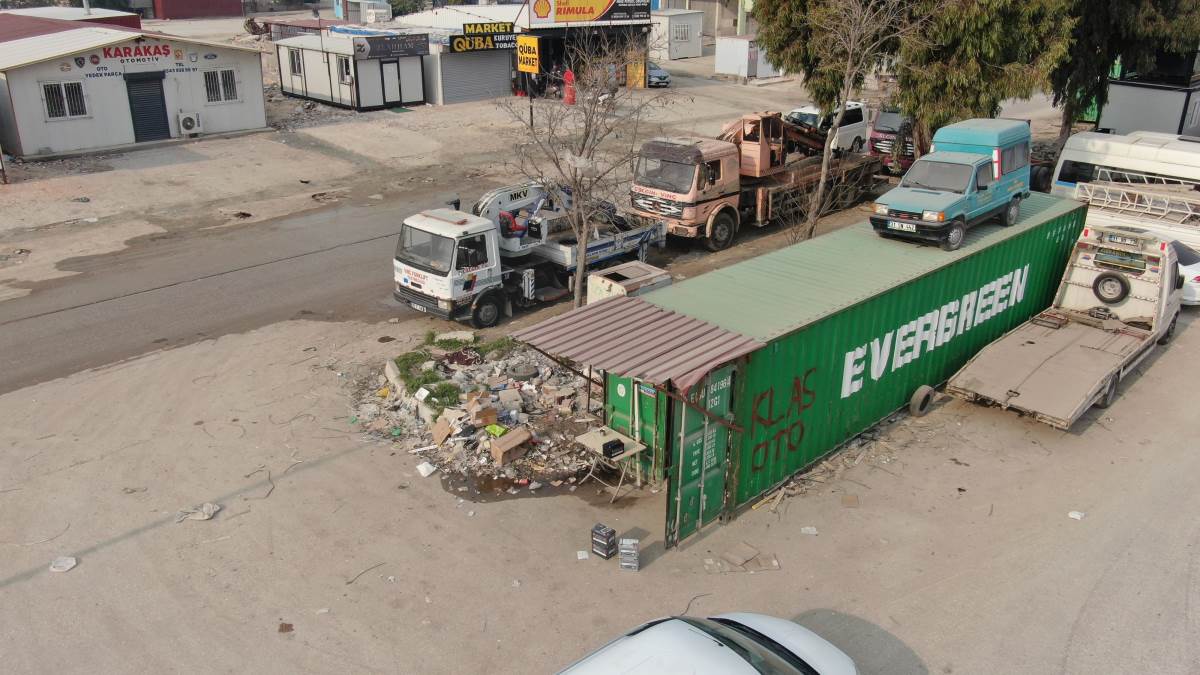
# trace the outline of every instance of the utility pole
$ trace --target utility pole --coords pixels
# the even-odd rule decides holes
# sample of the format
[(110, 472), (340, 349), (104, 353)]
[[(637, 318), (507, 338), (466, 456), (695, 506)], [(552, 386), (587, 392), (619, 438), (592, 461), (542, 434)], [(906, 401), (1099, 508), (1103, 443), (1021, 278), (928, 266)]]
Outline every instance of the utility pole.
[(746, 0), (735, 0), (737, 3), (737, 18), (736, 31), (737, 35), (745, 35), (747, 31), (747, 14), (745, 4)]
[(91, 15), (91, 11), (90, 4), (89, 0), (82, 0), (83, 7), (86, 15)]

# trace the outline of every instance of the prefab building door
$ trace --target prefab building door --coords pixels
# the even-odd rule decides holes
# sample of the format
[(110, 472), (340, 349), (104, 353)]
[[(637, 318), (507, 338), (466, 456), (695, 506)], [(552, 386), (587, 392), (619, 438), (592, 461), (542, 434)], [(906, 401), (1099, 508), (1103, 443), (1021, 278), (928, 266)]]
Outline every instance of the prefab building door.
[(401, 94), (399, 61), (381, 61), (382, 76), (383, 96), (384, 104), (386, 105), (402, 103)]
[(140, 73), (126, 73), (125, 78), (134, 133), (136, 142), (141, 142), (168, 139), (172, 136), (166, 109), (163, 85), (164, 71)]
[[(730, 428), (712, 418), (729, 419), (732, 410), (734, 366), (730, 365), (712, 372), (696, 388), (699, 394), (692, 405), (672, 399), (672, 462), (667, 474), (667, 517), (665, 545), (671, 548), (722, 516), (728, 498), (727, 489), (728, 452), (730, 444)], [(710, 414), (699, 411), (700, 406)]]

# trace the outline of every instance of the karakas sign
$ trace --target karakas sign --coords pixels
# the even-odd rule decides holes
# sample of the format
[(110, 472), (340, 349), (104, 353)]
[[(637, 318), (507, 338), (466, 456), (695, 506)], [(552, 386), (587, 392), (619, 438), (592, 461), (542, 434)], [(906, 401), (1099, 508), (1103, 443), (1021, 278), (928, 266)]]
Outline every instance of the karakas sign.
[(533, 0), (530, 9), (530, 24), (541, 26), (552, 24), (562, 24), (596, 22), (650, 22), (650, 0)]
[(174, 49), (168, 44), (154, 43), (156, 44), (140, 44), (106, 47), (102, 48), (100, 56), (105, 60), (116, 60), (121, 63), (155, 63), (161, 61), (176, 61), (184, 59), (182, 49)]

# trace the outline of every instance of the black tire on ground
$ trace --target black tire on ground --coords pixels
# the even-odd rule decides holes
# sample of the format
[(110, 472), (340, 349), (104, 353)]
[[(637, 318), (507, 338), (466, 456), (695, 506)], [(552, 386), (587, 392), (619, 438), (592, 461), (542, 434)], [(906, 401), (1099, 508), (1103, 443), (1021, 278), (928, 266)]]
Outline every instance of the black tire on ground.
[(915, 417), (920, 417), (926, 415), (931, 409), (937, 393), (935, 389), (927, 385), (920, 385), (910, 399), (909, 410), (910, 414)]
[(946, 236), (941, 242), (941, 248), (946, 251), (953, 251), (959, 249), (965, 239), (966, 228), (962, 221), (953, 221), (950, 226)]
[(1001, 225), (1007, 227), (1016, 223), (1020, 217), (1020, 197), (1014, 197), (1005, 208), (1001, 216)]
[(1050, 188), (1051, 174), (1051, 168), (1046, 166), (1035, 166), (1031, 168), (1030, 181), (1030, 188), (1034, 191), (1048, 193)]
[(850, 149), (852, 153), (861, 153), (865, 145), (864, 139), (860, 138), (856, 138), (853, 142)]
[(1166, 330), (1157, 341), (1157, 345), (1166, 345), (1170, 343), (1176, 328), (1178, 317), (1178, 313), (1171, 321)]
[(711, 251), (719, 251), (729, 247), (733, 241), (735, 233), (736, 224), (733, 218), (728, 211), (723, 211), (714, 218), (712, 226), (712, 234), (704, 239), (705, 246)]
[(486, 295), (478, 300), (472, 308), (471, 321), (472, 326), (478, 329), (490, 328), (498, 324), (501, 316), (501, 308), (499, 303), (494, 295)]
[(1098, 299), (1106, 304), (1116, 304), (1124, 300), (1130, 294), (1130, 285), (1128, 280), (1122, 275), (1116, 272), (1104, 272), (1096, 277), (1092, 285), (1094, 294)]
[(1094, 405), (1098, 408), (1105, 409), (1111, 406), (1117, 396), (1117, 392), (1119, 377), (1114, 375), (1110, 380), (1104, 394)]

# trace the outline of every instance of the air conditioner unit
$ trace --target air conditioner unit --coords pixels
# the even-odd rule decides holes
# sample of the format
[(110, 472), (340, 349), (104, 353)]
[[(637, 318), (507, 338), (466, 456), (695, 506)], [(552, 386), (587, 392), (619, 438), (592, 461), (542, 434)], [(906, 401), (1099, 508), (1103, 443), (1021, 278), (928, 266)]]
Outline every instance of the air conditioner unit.
[(203, 131), (201, 120), (199, 113), (191, 112), (179, 113), (178, 120), (181, 135), (186, 135), (197, 134)]

